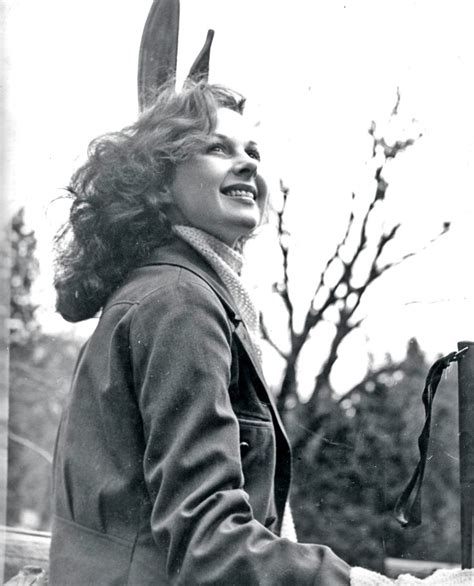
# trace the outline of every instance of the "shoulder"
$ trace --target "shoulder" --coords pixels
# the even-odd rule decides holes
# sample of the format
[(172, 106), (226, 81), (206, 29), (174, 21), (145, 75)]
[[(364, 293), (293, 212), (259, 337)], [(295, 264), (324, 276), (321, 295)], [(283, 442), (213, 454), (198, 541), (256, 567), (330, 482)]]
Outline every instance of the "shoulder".
[(163, 330), (166, 324), (186, 328), (196, 326), (204, 321), (213, 320), (230, 335), (230, 325), (227, 312), (219, 297), (208, 282), (190, 270), (180, 266), (163, 264), (145, 266), (133, 272), (124, 284), (112, 295), (104, 309), (101, 321), (125, 324), (134, 331), (147, 332), (150, 336), (155, 329)]
[(134, 271), (123, 285), (113, 294), (104, 308), (104, 313), (116, 305), (139, 306), (146, 306), (161, 300), (170, 302), (197, 299), (203, 297), (220, 304), (218, 296), (208, 282), (191, 271), (181, 266), (163, 264), (145, 266)]

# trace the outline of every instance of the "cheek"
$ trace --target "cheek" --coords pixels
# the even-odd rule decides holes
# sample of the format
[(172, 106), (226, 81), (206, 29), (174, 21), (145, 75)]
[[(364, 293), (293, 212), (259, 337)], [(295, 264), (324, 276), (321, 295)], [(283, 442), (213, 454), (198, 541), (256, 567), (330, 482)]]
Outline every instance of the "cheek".
[(178, 168), (173, 181), (170, 186), (171, 194), (174, 199), (174, 203), (181, 207), (191, 204), (199, 197), (200, 185), (200, 177), (192, 167), (187, 167), (185, 162)]
[(196, 156), (190, 163), (186, 169), (186, 173), (189, 179), (197, 182), (206, 184), (213, 183), (220, 181), (226, 172), (226, 163), (216, 157)]
[(257, 184), (257, 187), (259, 195), (259, 206), (262, 211), (265, 209), (268, 201), (268, 187), (266, 182), (263, 177), (259, 175), (256, 180)]

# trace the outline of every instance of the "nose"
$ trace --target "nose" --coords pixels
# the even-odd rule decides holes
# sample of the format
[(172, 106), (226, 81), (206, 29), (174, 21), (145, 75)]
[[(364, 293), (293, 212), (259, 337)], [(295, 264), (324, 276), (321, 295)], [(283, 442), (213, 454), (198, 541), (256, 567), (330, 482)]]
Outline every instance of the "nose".
[(233, 166), (233, 171), (236, 176), (250, 177), (248, 178), (257, 176), (258, 162), (247, 154), (238, 157)]

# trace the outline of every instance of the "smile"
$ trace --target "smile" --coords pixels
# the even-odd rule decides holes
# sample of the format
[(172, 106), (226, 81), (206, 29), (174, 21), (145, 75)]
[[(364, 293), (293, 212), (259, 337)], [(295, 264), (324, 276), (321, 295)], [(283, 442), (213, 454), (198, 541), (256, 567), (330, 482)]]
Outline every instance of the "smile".
[(239, 197), (248, 198), (256, 201), (257, 193), (256, 189), (252, 186), (232, 186), (227, 188), (222, 189), (222, 193), (229, 197)]

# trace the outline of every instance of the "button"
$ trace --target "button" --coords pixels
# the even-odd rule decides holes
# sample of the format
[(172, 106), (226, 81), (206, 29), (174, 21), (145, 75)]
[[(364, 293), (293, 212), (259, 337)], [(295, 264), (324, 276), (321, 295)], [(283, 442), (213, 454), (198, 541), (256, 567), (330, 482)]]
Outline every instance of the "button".
[(243, 441), (241, 442), (240, 443), (240, 448), (242, 452), (247, 452), (250, 448), (249, 442)]

